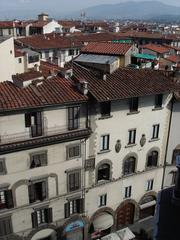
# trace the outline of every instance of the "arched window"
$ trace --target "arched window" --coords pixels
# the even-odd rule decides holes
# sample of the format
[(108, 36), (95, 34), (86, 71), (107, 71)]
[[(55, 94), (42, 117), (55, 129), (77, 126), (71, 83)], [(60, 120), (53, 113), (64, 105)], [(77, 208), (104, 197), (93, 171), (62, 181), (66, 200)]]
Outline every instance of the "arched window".
[(98, 171), (98, 180), (97, 178), (98, 181), (103, 180), (110, 180), (110, 165), (108, 164), (103, 164), (99, 166)]
[(158, 152), (156, 151), (152, 151), (148, 154), (147, 167), (153, 167), (157, 166), (158, 158)]
[(126, 159), (124, 163), (124, 175), (130, 174), (135, 172), (135, 170), (136, 158), (134, 157), (130, 157)]

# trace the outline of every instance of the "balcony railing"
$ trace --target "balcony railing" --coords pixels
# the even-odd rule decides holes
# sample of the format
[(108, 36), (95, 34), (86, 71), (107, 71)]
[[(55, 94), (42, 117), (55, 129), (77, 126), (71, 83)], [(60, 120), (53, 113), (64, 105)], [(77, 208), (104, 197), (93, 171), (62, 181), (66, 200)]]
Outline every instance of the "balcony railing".
[(43, 137), (53, 136), (61, 134), (75, 131), (80, 130), (82, 130), (86, 128), (85, 122), (81, 122), (79, 125), (79, 127), (73, 130), (68, 130), (68, 125), (61, 126), (49, 127), (51, 128), (45, 127), (43, 128), (43, 132), (41, 136), (33, 137), (32, 136), (30, 127), (27, 131), (18, 133), (2, 135), (0, 137), (0, 144), (4, 144), (13, 143), (21, 141), (25, 141), (31, 139), (35, 139)]

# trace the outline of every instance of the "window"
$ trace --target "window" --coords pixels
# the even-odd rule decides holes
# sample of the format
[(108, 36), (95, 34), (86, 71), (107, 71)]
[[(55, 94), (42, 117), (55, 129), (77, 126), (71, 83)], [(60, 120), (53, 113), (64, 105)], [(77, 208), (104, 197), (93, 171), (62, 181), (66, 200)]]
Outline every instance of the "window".
[(79, 190), (81, 187), (81, 171), (79, 170), (77, 171), (68, 173), (68, 192)]
[(155, 108), (161, 108), (162, 106), (163, 95), (161, 94), (157, 94), (159, 95), (155, 95)]
[(159, 135), (159, 126), (160, 128), (159, 124), (155, 124), (157, 125), (153, 125), (153, 130), (152, 139), (158, 139)]
[(129, 157), (129, 158), (125, 160), (124, 165), (124, 175), (126, 175), (131, 174), (135, 172), (135, 168), (136, 160), (134, 157)]
[(81, 149), (80, 144), (78, 144), (76, 145), (68, 146), (67, 149), (67, 159), (71, 159), (80, 157), (81, 155)]
[(22, 63), (22, 58), (18, 58), (18, 63)]
[(68, 56), (74, 55), (74, 49), (69, 49), (68, 54)]
[(136, 138), (136, 129), (131, 129), (133, 130), (129, 130), (129, 135), (128, 144), (135, 144)]
[(103, 180), (110, 180), (110, 165), (108, 164), (102, 164), (98, 169), (98, 180), (97, 178), (98, 181)]
[(29, 112), (31, 113), (26, 113), (25, 116), (25, 127), (30, 127), (31, 131), (31, 136), (34, 137), (41, 136), (43, 131), (42, 124), (42, 113), (40, 112)]
[(153, 189), (153, 184), (154, 180), (152, 179), (151, 179), (147, 181), (146, 186), (146, 191), (149, 191)]
[(34, 168), (44, 166), (48, 165), (47, 164), (47, 152), (42, 152), (40, 153), (34, 153), (30, 155), (30, 168)]
[(9, 29), (8, 32), (9, 35), (11, 35), (11, 29)]
[(111, 102), (102, 102), (100, 105), (101, 115), (102, 117), (106, 117), (110, 116), (111, 108)]
[(109, 135), (104, 135), (102, 136), (101, 137), (101, 142), (100, 151), (104, 151), (109, 150)]
[[(11, 218), (12, 217), (7, 217), (5, 218), (0, 218), (0, 238), (1, 240), (1, 236), (3, 240), (5, 239), (3, 237), (7, 235), (9, 235), (13, 233)], [(10, 239), (9, 237), (8, 239)]]
[(2, 175), (6, 174), (7, 171), (6, 170), (5, 159), (0, 159), (0, 175)]
[(1, 209), (5, 209), (7, 208), (9, 209), (14, 207), (12, 192), (12, 190), (2, 190), (4, 189), (0, 190), (0, 211)]
[(38, 201), (42, 201), (46, 199), (47, 199), (47, 181), (45, 180), (46, 181), (35, 182), (30, 184), (28, 189), (29, 191), (29, 199), (30, 203), (32, 203)]
[(135, 98), (131, 98), (129, 101), (129, 108), (130, 112), (137, 112), (138, 110), (138, 104), (139, 100), (138, 97), (133, 97)]
[(106, 206), (107, 200), (107, 194), (106, 194), (99, 196), (98, 203), (98, 205), (99, 207)]
[(85, 162), (85, 171), (90, 171), (95, 169), (95, 158), (88, 158), (90, 159), (86, 159)]
[(158, 158), (158, 152), (156, 151), (151, 151), (149, 155), (148, 156), (147, 167), (153, 167), (157, 166)]
[(79, 127), (79, 117), (80, 107), (69, 107), (68, 110), (68, 130), (72, 130), (80, 128)]
[(172, 178), (171, 185), (175, 185), (176, 184), (177, 172), (178, 171), (173, 171), (172, 174)]
[(83, 213), (84, 205), (84, 199), (83, 199), (79, 198), (81, 199), (77, 199), (69, 200), (66, 204), (65, 202), (64, 208), (65, 218), (67, 218), (71, 215), (78, 213)]
[(132, 186), (127, 186), (129, 187), (125, 187), (125, 193), (124, 197), (127, 198), (131, 197), (131, 194)]
[[(34, 63), (39, 61), (39, 55), (35, 55), (33, 56), (29, 56), (28, 59), (28, 63)], [(47, 56), (45, 52), (45, 58), (48, 58), (49, 56), (49, 52), (48, 52)]]
[(39, 209), (34, 212), (31, 214), (32, 220), (32, 224), (33, 228), (36, 228), (41, 225), (46, 223), (50, 223), (54, 220), (51, 219), (53, 218), (52, 215), (52, 208), (42, 208), (44, 209)]

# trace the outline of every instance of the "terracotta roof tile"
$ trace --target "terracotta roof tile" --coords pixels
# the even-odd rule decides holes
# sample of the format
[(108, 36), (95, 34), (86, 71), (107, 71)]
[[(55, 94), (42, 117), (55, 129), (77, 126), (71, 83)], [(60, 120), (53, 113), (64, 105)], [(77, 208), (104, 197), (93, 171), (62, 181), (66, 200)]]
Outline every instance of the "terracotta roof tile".
[(180, 60), (179, 56), (175, 55), (170, 55), (172, 56), (168, 56), (166, 59), (169, 61), (174, 62), (172, 63), (176, 63), (180, 62)]
[(11, 110), (24, 109), (38, 107), (51, 106), (69, 103), (82, 102), (87, 101), (87, 97), (78, 92), (71, 80), (67, 80), (59, 77), (54, 77), (54, 78), (43, 80), (42, 84), (35, 86), (31, 85), (27, 87), (22, 88), (15, 86), (12, 82), (8, 82), (8, 81), (0, 83), (0, 111), (6, 111)]
[(166, 47), (161, 45), (151, 44), (145, 44), (147, 45), (143, 45), (142, 48), (144, 49), (148, 49), (158, 53), (168, 53), (169, 51), (170, 50)]
[(107, 75), (107, 81), (102, 80), (102, 75), (100, 78), (93, 70), (89, 70), (74, 63), (73, 71), (75, 79), (79, 80), (84, 79), (89, 82), (89, 90), (92, 95), (100, 102), (104, 101), (122, 99), (126, 98), (142, 96), (158, 94), (163, 93), (170, 92), (174, 91), (178, 86), (170, 80), (170, 79), (166, 77), (160, 72), (153, 70), (138, 69), (124, 68), (120, 68), (110, 75)]
[(29, 71), (24, 73), (13, 75), (12, 74), (12, 79), (14, 80), (18, 80), (23, 82), (26, 81), (36, 79), (43, 77), (42, 73), (37, 71), (31, 70)]
[(102, 54), (115, 55), (125, 55), (127, 52), (132, 46), (131, 44), (121, 43), (106, 43), (102, 42), (97, 43), (98, 42), (94, 43), (90, 43), (86, 46), (81, 49), (81, 52), (86, 53)]

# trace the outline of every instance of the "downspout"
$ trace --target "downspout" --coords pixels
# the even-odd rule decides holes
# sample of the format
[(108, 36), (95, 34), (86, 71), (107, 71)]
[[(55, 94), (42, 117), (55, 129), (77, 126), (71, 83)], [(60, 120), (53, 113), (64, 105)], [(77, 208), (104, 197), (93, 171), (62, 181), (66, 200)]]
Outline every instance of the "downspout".
[(167, 155), (169, 143), (170, 132), (172, 119), (172, 115), (174, 103), (174, 93), (173, 95), (171, 105), (171, 110), (169, 122), (168, 132), (167, 141), (165, 153), (165, 155), (163, 169), (163, 175), (162, 179), (161, 190), (163, 189), (164, 185), (165, 176), (166, 166)]

